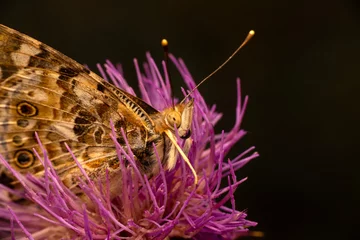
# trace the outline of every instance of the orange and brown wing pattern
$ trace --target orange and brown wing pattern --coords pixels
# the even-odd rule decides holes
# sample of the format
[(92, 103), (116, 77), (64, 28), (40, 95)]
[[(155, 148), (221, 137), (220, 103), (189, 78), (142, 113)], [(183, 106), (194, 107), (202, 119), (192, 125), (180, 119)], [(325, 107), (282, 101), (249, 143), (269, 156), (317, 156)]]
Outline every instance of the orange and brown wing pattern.
[[(117, 162), (117, 157), (113, 142), (109, 136), (111, 131), (110, 124), (110, 118), (118, 131), (123, 127), (128, 137), (131, 148), (141, 154), (146, 148), (149, 132), (153, 134), (153, 122), (146, 111), (155, 110), (139, 99), (130, 95), (106, 82), (83, 66), (48, 46), (38, 41), (0, 24), (0, 152), (11, 164), (15, 168), (22, 172), (30, 172), (36, 174), (42, 174), (42, 164), (34, 158), (33, 148), (40, 152), (35, 136), (36, 131), (48, 153), (51, 160), (60, 175), (64, 178), (76, 169), (76, 165), (65, 147), (64, 142), (68, 144), (77, 158), (89, 172), (98, 171), (107, 167), (116, 168)], [(122, 135), (118, 133), (118, 142), (123, 143)]]

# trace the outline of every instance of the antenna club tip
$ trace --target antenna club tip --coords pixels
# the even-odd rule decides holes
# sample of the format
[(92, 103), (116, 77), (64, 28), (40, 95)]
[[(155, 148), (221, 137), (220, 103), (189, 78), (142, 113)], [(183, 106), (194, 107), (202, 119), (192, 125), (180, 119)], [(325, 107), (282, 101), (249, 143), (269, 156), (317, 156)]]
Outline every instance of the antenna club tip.
[(168, 42), (167, 39), (162, 39), (161, 42), (162, 47), (167, 47), (168, 46)]
[(249, 35), (254, 35), (255, 33), (255, 31), (254, 30), (250, 30)]

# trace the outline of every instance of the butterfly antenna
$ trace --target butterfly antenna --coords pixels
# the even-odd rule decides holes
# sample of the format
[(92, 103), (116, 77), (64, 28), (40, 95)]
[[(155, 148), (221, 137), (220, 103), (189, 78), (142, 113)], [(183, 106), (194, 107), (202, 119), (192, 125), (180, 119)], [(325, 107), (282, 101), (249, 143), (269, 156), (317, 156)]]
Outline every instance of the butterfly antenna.
[(161, 44), (163, 48), (164, 52), (164, 58), (165, 64), (169, 79), (170, 85), (172, 106), (175, 110), (175, 108), (173, 93), (173, 85), (171, 80), (171, 76), (169, 68), (169, 63), (168, 65), (169, 59), (169, 50), (168, 43), (167, 39), (162, 39)]
[(248, 43), (250, 39), (254, 36), (255, 32), (254, 30), (251, 30), (248, 34), (247, 36), (240, 46), (231, 54), (229, 58), (222, 63), (219, 67), (206, 77), (189, 92), (180, 103), (183, 103), (198, 87), (211, 77), (227, 64), (240, 50), (240, 49)]

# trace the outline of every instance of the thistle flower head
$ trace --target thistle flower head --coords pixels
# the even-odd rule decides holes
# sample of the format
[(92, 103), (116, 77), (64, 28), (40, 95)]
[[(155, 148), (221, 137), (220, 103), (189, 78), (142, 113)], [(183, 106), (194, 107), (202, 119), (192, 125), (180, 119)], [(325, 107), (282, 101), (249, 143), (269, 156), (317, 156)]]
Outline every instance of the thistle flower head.
[[(179, 157), (174, 169), (166, 172), (160, 164), (159, 175), (148, 177), (141, 174), (131, 153), (127, 152), (117, 143), (114, 129), (112, 135), (119, 158), (122, 177), (122, 191), (114, 198), (110, 198), (109, 175), (105, 176), (108, 184), (101, 184), (88, 178), (80, 163), (74, 158), (85, 178), (79, 179), (81, 190), (89, 201), (84, 201), (64, 186), (48, 158), (44, 147), (42, 154), (35, 153), (45, 167), (44, 177), (37, 178), (32, 175), (22, 175), (15, 170), (0, 156), (0, 161), (17, 179), (23, 187), (23, 191), (10, 189), (0, 184), (0, 239), (18, 239), (22, 237), (32, 239), (165, 239), (173, 237), (200, 239), (233, 239), (245, 234), (250, 226), (256, 226), (255, 222), (247, 220), (245, 211), (236, 211), (234, 193), (237, 187), (247, 179), (238, 179), (235, 172), (258, 155), (252, 147), (231, 160), (226, 158), (227, 152), (246, 134), (240, 127), (247, 102), (247, 97), (242, 101), (240, 90), (240, 81), (237, 79), (237, 101), (235, 126), (229, 131), (216, 134), (213, 126), (221, 119), (221, 114), (215, 111), (215, 106), (209, 107), (198, 91), (193, 91), (194, 109), (190, 145), (179, 139), (178, 144), (187, 150), (188, 156), (197, 173), (199, 180), (198, 186), (194, 185), (191, 171)], [(173, 104), (170, 85), (164, 62), (162, 66), (163, 74), (157, 67), (149, 53), (142, 73), (136, 60), (134, 60), (142, 99), (159, 111)], [(102, 66), (98, 66), (104, 78), (129, 93), (135, 95), (134, 91), (123, 78), (121, 68), (108, 61)], [(169, 57), (176, 66), (188, 89), (194, 89), (195, 83), (182, 60)], [(28, 200), (25, 204), (13, 201), (8, 197), (9, 193)], [(224, 205), (230, 201), (230, 208)], [(222, 180), (227, 183), (223, 188)], [(123, 162), (124, 157), (129, 164)]]

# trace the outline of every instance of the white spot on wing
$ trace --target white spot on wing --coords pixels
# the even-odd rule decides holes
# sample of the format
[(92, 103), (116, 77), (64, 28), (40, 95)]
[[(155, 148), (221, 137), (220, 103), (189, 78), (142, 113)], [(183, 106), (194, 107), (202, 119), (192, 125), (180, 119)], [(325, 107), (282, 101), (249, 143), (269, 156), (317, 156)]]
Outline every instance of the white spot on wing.
[(33, 56), (38, 54), (41, 53), (41, 50), (33, 46), (26, 44), (22, 44), (19, 50), (17, 51), (28, 55), (29, 55)]
[(30, 58), (30, 57), (38, 54), (41, 53), (41, 50), (33, 46), (26, 44), (21, 44), (20, 49), (15, 52), (11, 53), (11, 57), (15, 65), (18, 66), (24, 67), (28, 65)]
[(74, 132), (72, 126), (71, 128), (70, 124), (57, 123), (57, 124), (52, 125), (52, 129), (53, 128), (59, 133), (63, 136), (69, 139), (74, 139), (76, 136)]
[(29, 55), (21, 54), (23, 53), (14, 52), (12, 54), (11, 52), (11, 57), (15, 65), (21, 67), (26, 67), (28, 65), (30, 58), (30, 56)]
[[(29, 91), (33, 91), (33, 97), (34, 95), (33, 99), (39, 102), (47, 102), (49, 98), (47, 93), (41, 90), (37, 89), (34, 89)], [(29, 92), (28, 90), (27, 93)]]
[(87, 104), (92, 105), (90, 104), (91, 102), (94, 98), (95, 97), (91, 94), (83, 90), (82, 88), (76, 87), (74, 90), (75, 93), (84, 104)]

